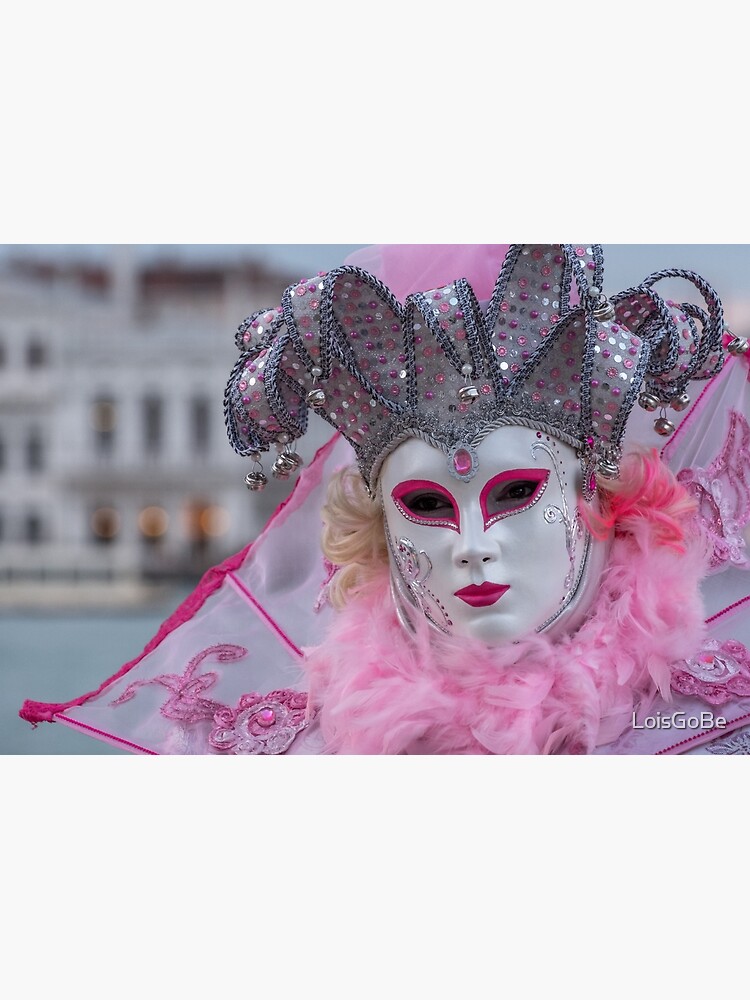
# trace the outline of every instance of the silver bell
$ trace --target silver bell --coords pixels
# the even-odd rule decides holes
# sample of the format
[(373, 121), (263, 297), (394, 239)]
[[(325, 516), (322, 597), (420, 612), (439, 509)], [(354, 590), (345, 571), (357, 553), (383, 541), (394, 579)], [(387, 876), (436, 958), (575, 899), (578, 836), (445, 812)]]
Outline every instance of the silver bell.
[(249, 490), (256, 492), (260, 492), (266, 487), (268, 480), (264, 473), (259, 471), (255, 471), (248, 474), (245, 478), (245, 484)]
[(662, 436), (668, 437), (675, 431), (675, 426), (669, 420), (664, 417), (661, 417), (655, 421), (654, 426), (655, 431)]
[(731, 355), (738, 356), (744, 355), (750, 348), (750, 342), (745, 338), (736, 336), (727, 344), (726, 349)]
[(472, 385), (465, 385), (460, 388), (457, 393), (459, 401), (466, 404), (473, 404), (479, 397), (480, 393), (476, 386)]
[(285, 480), (289, 478), (290, 474), (294, 472), (301, 463), (296, 460), (297, 456), (294, 457), (288, 453), (280, 453), (276, 459), (272, 467), (272, 473), (275, 478)]
[(652, 393), (647, 391), (645, 391), (640, 394), (638, 401), (640, 406), (645, 410), (652, 412), (656, 410), (660, 405), (660, 399)]
[(691, 402), (690, 396), (685, 392), (673, 399), (670, 404), (672, 409), (679, 412), (687, 409)]
[(272, 467), (272, 473), (275, 478), (281, 480), (285, 480), (289, 478), (291, 470), (281, 461), (281, 455), (274, 463)]
[(308, 406), (317, 409), (324, 407), (326, 405), (327, 399), (325, 392), (322, 389), (314, 388), (306, 395), (306, 402)]
[(616, 315), (615, 307), (610, 300), (603, 295), (601, 295), (593, 311), (594, 317), (600, 322), (612, 321)]
[(621, 473), (618, 464), (607, 459), (601, 459), (597, 466), (597, 472), (603, 479), (612, 480), (617, 479)]

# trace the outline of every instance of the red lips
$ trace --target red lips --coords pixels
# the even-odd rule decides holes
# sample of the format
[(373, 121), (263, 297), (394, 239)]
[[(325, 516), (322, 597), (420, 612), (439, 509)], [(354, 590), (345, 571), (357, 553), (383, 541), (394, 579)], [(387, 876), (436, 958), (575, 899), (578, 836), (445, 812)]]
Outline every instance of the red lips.
[(494, 584), (489, 582), (486, 582), (479, 586), (473, 585), (464, 588), (458, 591), (454, 595), (473, 607), (486, 607), (494, 604), (510, 589), (509, 585)]

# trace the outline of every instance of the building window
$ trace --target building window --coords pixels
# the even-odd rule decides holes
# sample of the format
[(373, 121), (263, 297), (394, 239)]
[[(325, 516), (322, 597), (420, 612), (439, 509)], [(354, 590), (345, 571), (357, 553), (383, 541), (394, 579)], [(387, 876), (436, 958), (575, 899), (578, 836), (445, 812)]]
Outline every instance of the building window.
[(47, 350), (45, 345), (38, 339), (33, 339), (27, 344), (26, 351), (26, 362), (28, 367), (34, 369), (44, 368), (47, 364)]
[(5, 344), (0, 340), (0, 368), (4, 368), (6, 364), (6, 351)]
[(149, 506), (141, 510), (138, 519), (138, 527), (144, 542), (153, 545), (158, 544), (165, 537), (169, 524), (169, 518), (167, 512), (159, 506)]
[(89, 422), (94, 432), (94, 446), (97, 454), (101, 456), (111, 454), (114, 447), (117, 418), (117, 409), (114, 400), (107, 396), (101, 396), (92, 403), (89, 412)]
[(163, 407), (162, 400), (157, 397), (146, 397), (143, 401), (144, 448), (148, 454), (155, 454), (160, 451), (163, 443)]
[(5, 470), (6, 458), (5, 443), (3, 438), (0, 436), (0, 471)]
[(191, 430), (192, 446), (194, 453), (201, 454), (207, 453), (209, 447), (210, 435), (209, 415), (210, 409), (208, 400), (204, 398), (196, 398), (191, 401)]
[(32, 430), (29, 434), (26, 444), (26, 467), (28, 471), (34, 472), (38, 472), (43, 469), (44, 463), (43, 442), (39, 430)]
[(32, 544), (37, 544), (43, 541), (43, 528), (41, 519), (36, 513), (26, 515), (24, 522), (24, 538), (27, 543)]
[(120, 516), (115, 508), (108, 506), (100, 506), (95, 509), (91, 516), (90, 524), (93, 540), (98, 544), (106, 545), (116, 541), (120, 528)]

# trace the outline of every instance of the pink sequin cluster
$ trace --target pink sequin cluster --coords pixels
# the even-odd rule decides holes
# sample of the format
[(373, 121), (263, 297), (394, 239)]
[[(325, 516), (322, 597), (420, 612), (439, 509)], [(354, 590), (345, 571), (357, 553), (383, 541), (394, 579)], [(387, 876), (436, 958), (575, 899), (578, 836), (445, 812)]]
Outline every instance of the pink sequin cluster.
[(306, 716), (307, 694), (285, 689), (272, 692), (265, 696), (255, 693), (243, 695), (235, 709), (225, 708), (216, 713), (214, 720), (216, 724), (209, 735), (209, 743), (214, 749), (235, 754), (260, 755), (277, 755), (287, 751), (297, 736), (309, 724)]
[(731, 639), (720, 644), (717, 640), (710, 640), (695, 657), (685, 662), (684, 667), (673, 669), (671, 687), (679, 693), (696, 697), (714, 706), (723, 705), (734, 699), (750, 696), (750, 654), (744, 645)]

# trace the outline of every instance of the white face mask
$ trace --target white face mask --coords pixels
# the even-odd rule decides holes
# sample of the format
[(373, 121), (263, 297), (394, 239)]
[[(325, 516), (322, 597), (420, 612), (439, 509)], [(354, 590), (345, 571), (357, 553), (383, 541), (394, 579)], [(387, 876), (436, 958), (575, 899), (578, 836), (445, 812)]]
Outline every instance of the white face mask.
[(441, 632), (475, 638), (490, 643), (511, 643), (542, 629), (574, 630), (593, 599), (608, 546), (594, 542), (577, 515), (583, 475), (575, 449), (535, 430), (514, 426), (493, 430), (475, 449), (475, 475), (467, 482), (451, 474), (452, 463), (445, 453), (416, 437), (403, 442), (385, 461), (380, 480), (391, 559), (394, 595), (404, 621), (404, 605), (416, 606)]

